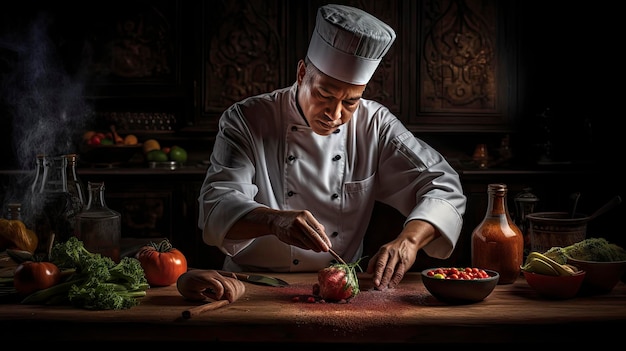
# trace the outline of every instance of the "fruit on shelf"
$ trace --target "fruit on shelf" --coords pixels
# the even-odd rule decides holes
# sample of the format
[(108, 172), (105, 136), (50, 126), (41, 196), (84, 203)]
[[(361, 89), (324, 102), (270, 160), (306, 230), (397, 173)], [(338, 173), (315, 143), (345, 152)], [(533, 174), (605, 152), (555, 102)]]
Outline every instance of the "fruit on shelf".
[(150, 151), (146, 154), (146, 157), (147, 161), (152, 162), (164, 162), (168, 161), (168, 155), (163, 151), (159, 149), (155, 149)]
[(146, 155), (151, 151), (156, 150), (161, 150), (161, 147), (159, 142), (155, 139), (149, 139), (143, 142), (143, 150)]
[(124, 137), (123, 145), (137, 145), (138, 143), (138, 138), (133, 134), (129, 134)]
[(172, 146), (168, 154), (169, 158), (169, 160), (178, 162), (183, 163), (187, 162), (188, 156), (187, 151), (183, 148), (179, 146)]

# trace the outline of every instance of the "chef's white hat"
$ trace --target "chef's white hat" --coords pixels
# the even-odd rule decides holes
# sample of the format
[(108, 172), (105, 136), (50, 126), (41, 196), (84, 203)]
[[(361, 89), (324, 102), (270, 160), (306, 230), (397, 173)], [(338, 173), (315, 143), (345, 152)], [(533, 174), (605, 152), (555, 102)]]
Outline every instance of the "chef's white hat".
[(329, 4), (319, 8), (317, 13), (316, 24), (309, 46), (307, 56), (318, 69), (327, 75), (350, 84), (363, 85), (368, 83), (382, 59), (389, 49), (396, 38), (396, 34), (392, 28), (380, 20), (365, 11), (348, 6)]

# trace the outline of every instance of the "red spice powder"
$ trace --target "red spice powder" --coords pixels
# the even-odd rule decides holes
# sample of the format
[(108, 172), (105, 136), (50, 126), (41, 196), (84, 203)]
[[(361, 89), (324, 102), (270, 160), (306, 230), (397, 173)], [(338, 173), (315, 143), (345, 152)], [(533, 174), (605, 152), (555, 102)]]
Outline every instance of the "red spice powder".
[(332, 326), (337, 331), (353, 333), (372, 325), (392, 325), (397, 324), (397, 317), (399, 313), (415, 313), (415, 306), (435, 306), (444, 304), (436, 299), (422, 286), (418, 287), (399, 284), (401, 285), (393, 289), (377, 290), (372, 287), (361, 285), (359, 293), (353, 299), (336, 302), (327, 302), (312, 294), (312, 285), (308, 284), (291, 284), (293, 285), (275, 290), (279, 297), (298, 305), (297, 322), (303, 324), (313, 321), (318, 324)]

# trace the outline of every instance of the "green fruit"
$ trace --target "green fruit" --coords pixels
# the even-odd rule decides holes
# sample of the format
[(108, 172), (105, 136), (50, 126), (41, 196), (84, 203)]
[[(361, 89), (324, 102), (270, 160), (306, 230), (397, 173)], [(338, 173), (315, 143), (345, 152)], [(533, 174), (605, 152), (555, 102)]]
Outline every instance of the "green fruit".
[(169, 160), (174, 161), (182, 163), (186, 162), (188, 157), (186, 150), (181, 147), (177, 146), (173, 146), (170, 150), (169, 155)]
[(540, 274), (552, 276), (559, 276), (559, 272), (546, 261), (540, 258), (530, 258), (525, 265), (520, 268), (524, 271)]
[(163, 162), (168, 161), (168, 156), (164, 151), (160, 150), (152, 150), (147, 153), (146, 157), (148, 161), (157, 162)]
[[(527, 257), (526, 262), (530, 262), (530, 264), (537, 263), (542, 266), (550, 266), (557, 273), (554, 275), (567, 276), (575, 274), (575, 273), (571, 268), (561, 264), (550, 258), (538, 252), (532, 251)], [(534, 262), (539, 261), (541, 262)]]
[(105, 138), (101, 140), (100, 144), (103, 145), (113, 145), (114, 143), (115, 142), (111, 139)]

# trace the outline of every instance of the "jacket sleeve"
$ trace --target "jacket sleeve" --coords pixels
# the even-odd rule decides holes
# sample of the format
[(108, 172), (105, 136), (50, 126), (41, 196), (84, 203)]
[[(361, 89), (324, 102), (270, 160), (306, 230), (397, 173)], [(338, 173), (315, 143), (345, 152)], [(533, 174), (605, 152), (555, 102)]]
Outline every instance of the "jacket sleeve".
[(377, 195), (378, 200), (396, 208), (407, 217), (406, 221), (417, 219), (428, 221), (437, 228), (442, 235), (423, 248), (429, 256), (442, 259), (448, 258), (453, 252), (461, 232), (466, 205), (466, 198), (464, 194), (458, 173), (439, 152), (407, 130), (400, 122), (393, 118), (387, 127), (382, 129), (379, 148), (380, 152), (379, 175), (379, 191)]
[(252, 180), (255, 170), (250, 153), (253, 147), (253, 139), (247, 132), (247, 128), (236, 105), (226, 110), (220, 119), (219, 129), (211, 156), (210, 163), (198, 197), (199, 207), (198, 227), (202, 230), (204, 243), (218, 247), (227, 255), (233, 255), (242, 250), (253, 241), (251, 240), (228, 240), (224, 237), (232, 225), (243, 216), (255, 208), (264, 206), (253, 200), (259, 190)]

